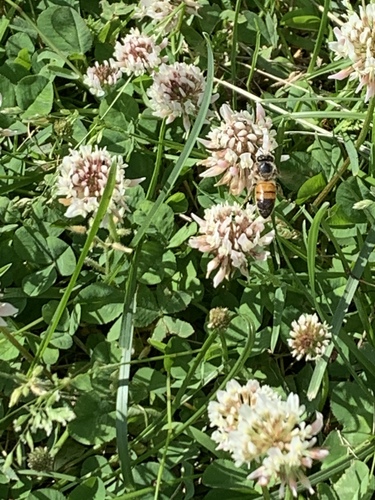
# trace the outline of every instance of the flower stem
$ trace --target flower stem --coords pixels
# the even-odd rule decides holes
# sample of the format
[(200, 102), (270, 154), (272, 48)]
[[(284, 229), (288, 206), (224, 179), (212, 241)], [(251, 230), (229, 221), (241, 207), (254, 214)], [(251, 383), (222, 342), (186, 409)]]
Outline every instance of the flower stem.
[(264, 500), (269, 500), (271, 499), (269, 491), (267, 487), (263, 486), (262, 487), (262, 491)]
[(151, 200), (154, 196), (157, 183), (160, 171), (161, 164), (164, 147), (163, 141), (165, 136), (166, 126), (166, 121), (165, 118), (162, 122), (159, 135), (158, 147), (157, 152), (155, 165), (151, 181), (147, 192), (146, 199)]

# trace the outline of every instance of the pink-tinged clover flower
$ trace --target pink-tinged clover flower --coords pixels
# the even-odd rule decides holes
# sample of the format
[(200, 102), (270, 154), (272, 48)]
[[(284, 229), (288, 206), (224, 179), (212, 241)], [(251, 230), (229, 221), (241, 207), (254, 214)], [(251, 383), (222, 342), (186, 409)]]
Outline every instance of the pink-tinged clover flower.
[(189, 243), (191, 247), (213, 255), (214, 257), (207, 266), (207, 278), (215, 269), (219, 269), (212, 282), (215, 288), (225, 279), (229, 279), (237, 268), (244, 276), (248, 277), (248, 258), (250, 257), (256, 260), (266, 260), (269, 255), (269, 251), (265, 251), (264, 246), (269, 245), (274, 237), (274, 230), (262, 235), (265, 229), (264, 219), (257, 215), (256, 206), (249, 204), (243, 209), (237, 202), (232, 205), (225, 203), (215, 205), (205, 210), (203, 220), (192, 213), (193, 218), (199, 225), (200, 236), (190, 238)]
[(113, 162), (117, 163), (116, 181), (107, 215), (101, 225), (107, 227), (109, 214), (113, 217), (114, 222), (122, 221), (124, 214), (127, 209), (126, 200), (126, 189), (142, 182), (143, 178), (130, 180), (125, 178), (125, 169), (127, 165), (120, 156), (112, 155), (104, 148), (88, 146), (82, 146), (77, 150), (71, 149), (69, 155), (65, 156), (58, 168), (58, 175), (56, 188), (54, 193), (54, 197), (64, 197), (59, 199), (60, 203), (68, 207), (65, 216), (69, 218), (81, 216), (95, 215), (100, 203), (108, 178), (108, 173)]
[(96, 61), (94, 66), (88, 68), (85, 76), (84, 77), (83, 82), (89, 89), (90, 93), (98, 97), (104, 96), (110, 87), (115, 85), (120, 77), (121, 73), (118, 68), (117, 68), (113, 59), (108, 60), (110, 61), (104, 61), (101, 64)]
[(272, 129), (272, 120), (266, 116), (263, 107), (258, 103), (255, 116), (251, 115), (248, 111), (233, 111), (227, 103), (220, 107), (220, 114), (223, 120), (219, 126), (212, 129), (205, 140), (199, 139), (211, 156), (199, 163), (208, 169), (199, 175), (203, 177), (220, 177), (215, 186), (227, 185), (230, 193), (236, 196), (244, 191), (251, 192), (254, 185), (254, 164), (257, 150), (261, 148), (270, 153), (278, 146), (275, 140), (276, 131)]
[(287, 341), (290, 348), (292, 349), (291, 354), (298, 360), (304, 358), (308, 361), (311, 360), (315, 360), (323, 355), (327, 347), (331, 341), (331, 335), (330, 328), (326, 322), (322, 323), (319, 320), (317, 314), (302, 314), (297, 321), (293, 321), (289, 339)]
[(160, 44), (157, 44), (155, 36), (148, 36), (142, 33), (136, 28), (132, 28), (129, 34), (125, 36), (122, 40), (116, 42), (114, 56), (116, 60), (115, 64), (124, 74), (139, 76), (160, 66), (168, 58), (160, 56), (160, 52), (167, 46), (168, 42), (166, 38), (162, 40)]
[(217, 392), (217, 401), (209, 402), (208, 413), (210, 425), (217, 428), (211, 436), (218, 445), (217, 449), (229, 451), (237, 467), (246, 464), (249, 468), (254, 462), (261, 465), (247, 477), (251, 480), (257, 480), (258, 485), (267, 486), (272, 482), (280, 482), (280, 497), (284, 496), (285, 485), (289, 487), (293, 495), (297, 498), (297, 480), (313, 494), (310, 482), (305, 474), (307, 468), (311, 468), (314, 460), (322, 460), (329, 454), (327, 449), (314, 447), (318, 438), (314, 437), (320, 432), (323, 424), (322, 415), (318, 412), (314, 423), (308, 426), (303, 419), (305, 407), (299, 403), (298, 395), (290, 393), (286, 401), (268, 385), (261, 386), (256, 380), (249, 380), (245, 386), (241, 386), (236, 380), (227, 382), (226, 389)]
[(359, 14), (352, 12), (348, 12), (347, 16), (347, 22), (340, 27), (336, 27), (334, 31), (337, 41), (329, 43), (329, 47), (335, 54), (335, 60), (344, 59), (348, 59), (348, 67), (329, 77), (329, 78), (341, 80), (349, 77), (349, 80), (359, 80), (359, 84), (356, 90), (358, 93), (363, 87), (367, 87), (365, 98), (366, 102), (375, 95), (375, 4), (369, 4), (365, 7), (359, 6)]
[(177, 62), (171, 65), (161, 64), (159, 71), (154, 73), (153, 78), (153, 83), (147, 92), (150, 101), (150, 105), (153, 110), (153, 115), (165, 119), (167, 124), (172, 123), (177, 117), (182, 117), (185, 130), (189, 130), (190, 126), (190, 116), (196, 116), (199, 110), (206, 84), (202, 71), (195, 65)]

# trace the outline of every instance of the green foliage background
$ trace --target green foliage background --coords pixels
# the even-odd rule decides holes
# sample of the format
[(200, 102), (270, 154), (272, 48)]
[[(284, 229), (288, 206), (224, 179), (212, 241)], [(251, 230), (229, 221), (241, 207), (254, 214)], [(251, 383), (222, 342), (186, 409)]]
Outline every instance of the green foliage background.
[[(367, 105), (351, 81), (334, 82), (327, 77), (344, 65), (334, 61), (328, 48), (336, 18), (345, 12), (341, 1), (202, 1), (199, 16), (189, 17), (182, 8), (179, 29), (170, 34), (169, 62), (182, 61), (197, 64), (207, 74), (207, 88), (200, 112), (187, 138), (179, 119), (162, 131), (161, 121), (152, 116), (145, 93), (151, 82), (150, 76), (122, 80), (105, 98), (95, 99), (81, 82), (88, 66), (111, 57), (115, 41), (136, 25), (146, 27), (147, 21), (134, 20), (134, 2), (71, 0), (4, 0), (0, 6), (0, 60), (0, 129), (15, 131), (15, 136), (0, 135), (0, 268), (3, 299), (20, 309), (0, 334), (1, 436), (0, 497), (35, 500), (134, 498), (222, 499), (262, 498), (262, 492), (246, 479), (248, 471), (234, 466), (226, 453), (215, 450), (206, 415), (207, 404), (230, 379), (256, 378), (285, 394), (297, 392), (311, 421), (315, 411), (323, 412), (325, 425), (318, 442), (331, 450), (327, 459), (310, 472), (317, 499), (371, 499), (375, 488), (373, 476), (373, 443), (375, 350), (374, 323), (374, 180), (373, 100)], [(186, 245), (189, 238), (198, 228), (187, 216), (230, 197), (210, 179), (200, 179), (197, 163), (206, 153), (195, 139), (205, 137), (211, 127), (205, 120), (213, 88), (220, 96), (214, 108), (228, 101), (236, 110), (251, 109), (260, 98), (277, 131), (280, 193), (274, 215), (277, 234), (268, 262), (252, 264), (249, 280), (239, 275), (216, 290), (205, 276), (207, 259)], [(99, 227), (113, 189), (113, 172), (90, 232), (77, 231), (83, 220), (66, 220), (63, 207), (51, 197), (56, 167), (72, 147), (91, 143), (125, 157), (128, 178), (146, 177), (142, 185), (129, 189), (129, 213), (121, 232), (113, 236)], [(293, 320), (303, 313), (315, 312), (332, 326), (333, 342), (328, 354), (316, 363), (294, 362), (285, 343)], [(215, 335), (207, 327), (209, 309), (227, 306), (233, 317), (224, 336)], [(46, 447), (54, 461), (51, 470), (31, 470), (27, 460), (36, 447)], [(160, 169), (155, 189), (148, 190), (155, 168)], [(366, 209), (355, 210), (353, 204), (369, 199)], [(50, 436), (45, 432), (48, 421), (54, 423)]]

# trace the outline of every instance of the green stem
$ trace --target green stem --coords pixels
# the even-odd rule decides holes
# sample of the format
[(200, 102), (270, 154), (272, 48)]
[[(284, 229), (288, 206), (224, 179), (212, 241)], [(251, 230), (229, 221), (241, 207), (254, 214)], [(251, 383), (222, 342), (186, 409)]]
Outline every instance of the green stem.
[(259, 30), (256, 34), (256, 39), (255, 46), (252, 57), (251, 67), (248, 78), (246, 83), (246, 87), (249, 91), (250, 89), (257, 63), (260, 47), (261, 34)]
[(162, 159), (164, 148), (164, 140), (166, 128), (166, 121), (167, 120), (163, 119), (160, 130), (155, 166), (149, 187), (147, 192), (146, 199), (151, 200), (154, 196), (157, 183), (159, 176)]
[[(235, 85), (237, 80), (237, 63), (236, 65), (237, 57), (238, 33), (238, 19), (241, 6), (243, 0), (236, 0), (235, 13), (233, 23), (232, 49), (231, 50), (231, 80), (233, 85)], [(237, 96), (236, 92), (233, 92), (232, 97), (232, 104), (234, 110), (236, 107)]]
[(172, 406), (172, 414), (179, 408), (182, 397), (186, 394), (187, 389), (192, 379), (196, 374), (201, 363), (204, 359), (208, 350), (217, 338), (215, 333), (213, 331), (208, 337), (202, 347), (199, 353), (196, 357), (187, 374), (183, 381), (181, 386), (177, 393)]
[(264, 500), (269, 500), (271, 499), (269, 491), (267, 487), (263, 486), (262, 487), (262, 492)]
[(167, 388), (167, 426), (168, 430), (162, 458), (159, 466), (154, 496), (154, 500), (158, 500), (161, 484), (161, 482), (166, 462), (167, 454), (172, 434), (172, 417), (171, 394), (171, 379), (170, 370), (168, 370), (167, 373), (166, 390)]
[(311, 57), (307, 72), (308, 75), (314, 71), (315, 65), (322, 45), (327, 25), (328, 14), (330, 7), (330, 0), (325, 0), (324, 7), (322, 15), (319, 29), (316, 41), (315, 42), (314, 51)]
[(55, 445), (53, 447), (51, 455), (55, 457), (60, 450), (69, 437), (69, 431), (66, 429)]

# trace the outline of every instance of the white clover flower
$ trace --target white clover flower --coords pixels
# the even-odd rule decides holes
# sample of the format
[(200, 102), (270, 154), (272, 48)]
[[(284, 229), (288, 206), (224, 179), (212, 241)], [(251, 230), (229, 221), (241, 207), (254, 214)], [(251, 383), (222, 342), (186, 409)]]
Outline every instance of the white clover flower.
[(178, 18), (171, 13), (181, 4), (186, 4), (186, 13), (189, 15), (196, 15), (200, 6), (198, 2), (194, 0), (140, 0), (139, 5), (134, 14), (134, 18), (138, 18), (142, 19), (145, 17), (150, 17), (153, 23), (159, 23), (171, 15), (171, 20), (165, 25), (163, 25), (163, 29), (168, 32), (175, 28), (177, 24)]
[[(19, 310), (12, 305), (8, 303), (4, 302), (0, 302), (0, 326), (7, 326), (7, 325), (6, 321), (1, 318), (5, 317), (12, 316), (17, 314)], [(0, 296), (1, 298), (1, 293)]]
[(35, 407), (30, 407), (29, 411), (31, 419), (30, 432), (33, 433), (37, 432), (39, 429), (45, 431), (48, 437), (51, 434), (54, 427), (54, 423), (58, 423), (65, 427), (67, 423), (75, 419), (76, 417), (75, 413), (66, 405), (56, 408), (51, 407), (53, 406), (46, 406), (45, 408)]
[(121, 73), (112, 58), (108, 61), (104, 61), (101, 64), (96, 61), (94, 66), (88, 68), (85, 76), (84, 77), (83, 82), (89, 89), (90, 93), (98, 97), (104, 96), (109, 87), (114, 86), (117, 82), (121, 75)]
[(219, 429), (212, 434), (212, 439), (219, 444), (218, 449), (229, 450), (228, 444), (229, 432), (237, 430), (239, 421), (239, 410), (245, 404), (252, 406), (258, 396), (259, 391), (268, 393), (269, 397), (280, 398), (267, 386), (260, 387), (259, 383), (255, 380), (249, 380), (245, 386), (241, 386), (236, 380), (233, 379), (227, 383), (225, 390), (219, 390), (217, 393), (217, 401), (210, 401), (208, 407), (208, 414), (211, 427), (215, 426)]
[(230, 452), (237, 466), (244, 464), (250, 467), (254, 461), (261, 464), (256, 470), (249, 475), (248, 479), (256, 480), (260, 486), (268, 486), (271, 481), (277, 481), (281, 483), (279, 491), (281, 498), (284, 494), (285, 484), (289, 486), (294, 496), (297, 496), (297, 480), (312, 493), (311, 485), (305, 474), (306, 469), (311, 467), (314, 460), (322, 460), (329, 454), (326, 449), (313, 447), (316, 443), (316, 434), (321, 430), (323, 423), (322, 417), (319, 413), (315, 422), (311, 425), (307, 425), (302, 419), (306, 407), (300, 405), (298, 395), (291, 393), (285, 401), (272, 389), (268, 386), (261, 387), (257, 381), (251, 380), (243, 387), (233, 379), (226, 385), (226, 391), (218, 391), (217, 397), (218, 402), (209, 402), (208, 414), (211, 425), (219, 428), (212, 434), (212, 438), (218, 445), (217, 449), (222, 449)]
[(166, 118), (166, 124), (172, 123), (178, 117), (182, 116), (185, 130), (189, 130), (190, 126), (190, 121), (189, 116), (196, 116), (198, 112), (203, 96), (206, 84), (202, 71), (195, 65), (177, 62), (172, 65), (162, 64), (158, 72), (153, 75), (154, 80), (147, 92), (150, 102), (150, 106), (154, 110), (153, 115), (162, 118)]
[(213, 270), (219, 268), (213, 282), (215, 288), (225, 279), (229, 279), (237, 268), (243, 275), (248, 276), (248, 257), (258, 260), (266, 260), (269, 254), (263, 247), (270, 244), (274, 237), (274, 230), (262, 236), (265, 226), (263, 217), (257, 216), (256, 206), (249, 204), (243, 209), (237, 202), (231, 205), (227, 202), (222, 204), (215, 205), (204, 211), (204, 220), (192, 214), (193, 219), (198, 223), (201, 235), (190, 238), (189, 244), (192, 248), (196, 248), (200, 251), (211, 253), (215, 257), (208, 263), (206, 278), (210, 275)]
[(104, 148), (88, 146), (81, 146), (78, 150), (70, 149), (70, 155), (64, 157), (58, 168), (58, 177), (54, 197), (65, 197), (59, 200), (63, 205), (68, 206), (65, 216), (69, 218), (80, 216), (95, 215), (108, 180), (108, 173), (113, 162), (117, 163), (116, 182), (106, 217), (101, 224), (105, 227), (108, 223), (108, 215), (111, 214), (115, 222), (122, 221), (124, 214), (127, 209), (125, 192), (127, 188), (139, 184), (143, 179), (136, 179), (130, 180), (125, 178), (125, 169), (127, 165), (121, 156), (112, 155)]
[(125, 74), (139, 76), (158, 67), (168, 59), (165, 57), (160, 57), (160, 52), (167, 46), (168, 41), (165, 37), (160, 44), (156, 44), (156, 36), (148, 36), (143, 34), (136, 28), (132, 28), (129, 34), (125, 36), (122, 40), (116, 42), (114, 55), (116, 60), (114, 64)]
[(348, 21), (339, 28), (337, 27), (333, 30), (338, 41), (329, 43), (329, 48), (336, 53), (335, 60), (343, 59), (349, 59), (350, 66), (329, 77), (330, 78), (341, 80), (349, 77), (349, 80), (359, 79), (359, 84), (355, 92), (359, 92), (363, 87), (367, 87), (365, 98), (366, 103), (375, 93), (375, 4), (368, 4), (368, 6), (359, 6), (359, 14), (349, 11), (346, 16)]
[(319, 320), (317, 314), (302, 314), (297, 321), (293, 321), (290, 333), (290, 337), (287, 341), (289, 346), (292, 350), (291, 354), (298, 360), (302, 359), (303, 357), (307, 360), (314, 360), (323, 355), (331, 340), (330, 328), (326, 322), (322, 323)]
[(228, 185), (230, 194), (239, 195), (245, 190), (251, 193), (254, 183), (254, 173), (253, 166), (256, 159), (256, 153), (259, 148), (266, 149), (269, 154), (278, 146), (275, 140), (276, 131), (272, 129), (272, 120), (266, 116), (263, 107), (258, 103), (255, 118), (247, 111), (234, 112), (227, 103), (220, 107), (220, 113), (224, 121), (219, 126), (212, 129), (209, 133), (206, 140), (199, 139), (211, 155), (199, 163), (208, 169), (199, 176), (204, 177), (211, 177), (222, 176), (215, 186)]

